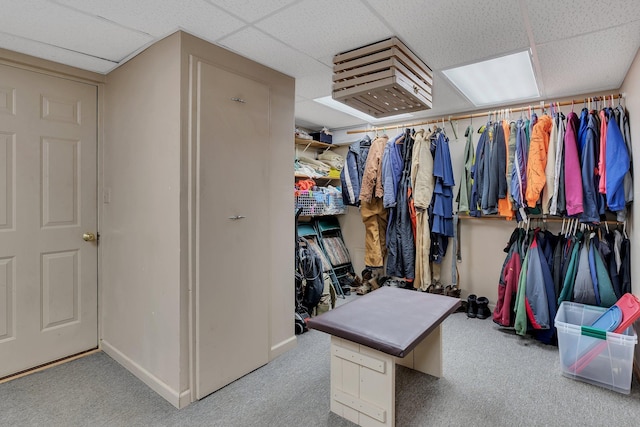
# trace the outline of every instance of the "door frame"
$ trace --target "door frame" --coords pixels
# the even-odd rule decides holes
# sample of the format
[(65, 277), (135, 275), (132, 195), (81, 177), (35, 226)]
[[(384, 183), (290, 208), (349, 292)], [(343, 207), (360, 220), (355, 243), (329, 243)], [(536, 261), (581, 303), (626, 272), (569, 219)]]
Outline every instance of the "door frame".
[[(19, 69), (90, 85), (95, 86), (97, 99), (96, 112), (96, 195), (97, 233), (100, 234), (103, 214), (102, 209), (104, 197), (103, 180), (103, 152), (104, 122), (103, 117), (104, 107), (105, 75), (92, 72), (61, 64), (0, 48), (0, 64)], [(101, 306), (102, 250), (98, 243), (97, 252), (97, 273), (96, 280), (97, 294), (96, 321), (97, 334), (96, 351), (101, 349), (102, 326), (101, 317)], [(71, 353), (67, 358), (52, 362), (42, 367), (33, 367), (41, 370), (48, 365), (59, 364), (77, 358)], [(90, 348), (87, 352), (81, 353), (78, 357), (94, 353)], [(32, 370), (25, 371), (17, 375), (24, 375)]]

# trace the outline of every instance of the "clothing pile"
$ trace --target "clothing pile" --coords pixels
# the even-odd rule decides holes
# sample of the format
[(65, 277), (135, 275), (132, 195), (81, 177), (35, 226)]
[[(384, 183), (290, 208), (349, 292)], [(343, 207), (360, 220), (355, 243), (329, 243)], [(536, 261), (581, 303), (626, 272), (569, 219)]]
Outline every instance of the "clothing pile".
[(631, 271), (630, 242), (624, 230), (609, 229), (607, 223), (597, 226), (578, 225), (576, 220), (555, 236), (548, 230), (515, 228), (505, 249), (507, 253), (500, 276), (498, 290), (498, 300), (493, 315), (494, 322), (505, 327), (514, 326), (516, 333), (523, 335), (530, 333), (542, 342), (553, 343), (555, 338), (553, 323), (558, 308), (563, 301), (571, 301), (583, 304), (611, 307), (624, 293), (631, 293)]
[(458, 210), (475, 216), (499, 214), (509, 219), (515, 215), (521, 221), (532, 214), (578, 217), (582, 223), (597, 223), (605, 219), (606, 211), (615, 213), (618, 222), (626, 220), (627, 206), (633, 201), (631, 140), (628, 115), (623, 105), (604, 107), (600, 110), (583, 108), (579, 116), (572, 111), (565, 117), (552, 103), (551, 116), (545, 113), (539, 117), (533, 112), (529, 118), (522, 117), (515, 121), (504, 120), (487, 123), (478, 142), (474, 156), (471, 139), (468, 135), (462, 176), (465, 181), (461, 186), (458, 198)]

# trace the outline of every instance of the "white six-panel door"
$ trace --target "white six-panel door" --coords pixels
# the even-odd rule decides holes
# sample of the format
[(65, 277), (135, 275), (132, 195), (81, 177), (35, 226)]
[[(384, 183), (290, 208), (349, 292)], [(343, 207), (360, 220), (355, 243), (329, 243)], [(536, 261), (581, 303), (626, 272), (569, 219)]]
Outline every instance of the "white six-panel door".
[(96, 165), (97, 133), (97, 86), (24, 70), (0, 64), (0, 378), (48, 362), (97, 347), (97, 241), (83, 241), (84, 232), (97, 234)]

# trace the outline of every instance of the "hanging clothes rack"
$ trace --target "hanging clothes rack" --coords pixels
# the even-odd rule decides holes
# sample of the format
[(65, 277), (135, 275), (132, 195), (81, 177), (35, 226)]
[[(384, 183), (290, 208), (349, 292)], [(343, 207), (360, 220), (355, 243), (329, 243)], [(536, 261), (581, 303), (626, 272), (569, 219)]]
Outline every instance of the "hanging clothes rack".
[[(535, 215), (529, 217), (530, 221), (524, 221), (522, 222), (539, 221), (554, 223), (561, 223), (568, 220), (568, 221), (575, 220), (576, 224), (580, 224), (577, 218), (562, 216), (541, 216)], [(512, 219), (508, 217), (497, 215), (484, 215), (480, 217), (476, 217), (465, 214), (460, 214), (459, 212), (458, 216), (460, 220), (474, 220), (482, 222), (488, 220), (496, 220), (512, 222)], [(627, 221), (620, 221), (608, 219), (600, 222), (601, 225), (617, 225), (625, 227), (626, 232), (626, 225)]]
[[(345, 133), (349, 134), (356, 134), (361, 133), (376, 132), (382, 129), (395, 128), (395, 129), (406, 128), (435, 124), (439, 124), (442, 122), (444, 127), (445, 116), (438, 118), (433, 118), (428, 120), (412, 123), (405, 123), (391, 126), (385, 125), (382, 127), (374, 127), (367, 129), (360, 129), (350, 130)], [(607, 95), (585, 98), (581, 100), (573, 100), (561, 102), (554, 102), (555, 106), (573, 106), (574, 104), (584, 102), (586, 107), (587, 99), (591, 100), (596, 99), (604, 100), (623, 99), (625, 94), (620, 94), (614, 95)], [(458, 120), (472, 119), (475, 117), (491, 117), (491, 115), (497, 116), (496, 110), (492, 110), (484, 112), (468, 114), (456, 116), (447, 116), (449, 121)], [(509, 108), (509, 112), (528, 111), (530, 116), (532, 110), (535, 110), (538, 106), (526, 105), (528, 106)], [(539, 107), (543, 110), (550, 107), (551, 103), (546, 104), (542, 101), (539, 105)]]

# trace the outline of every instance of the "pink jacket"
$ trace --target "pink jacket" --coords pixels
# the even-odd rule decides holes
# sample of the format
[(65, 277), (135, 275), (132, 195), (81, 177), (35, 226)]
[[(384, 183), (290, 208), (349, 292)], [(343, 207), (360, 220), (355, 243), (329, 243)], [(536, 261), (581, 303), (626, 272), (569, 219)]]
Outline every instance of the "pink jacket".
[(571, 216), (583, 213), (583, 193), (580, 163), (577, 148), (577, 135), (580, 123), (577, 115), (572, 111), (568, 116), (564, 142), (565, 146), (565, 163), (564, 167), (565, 179), (565, 191), (567, 215)]

